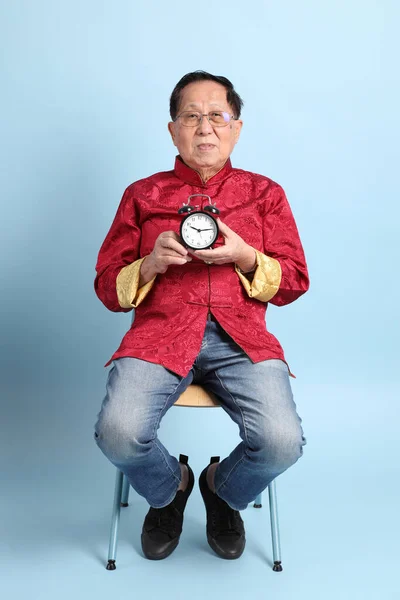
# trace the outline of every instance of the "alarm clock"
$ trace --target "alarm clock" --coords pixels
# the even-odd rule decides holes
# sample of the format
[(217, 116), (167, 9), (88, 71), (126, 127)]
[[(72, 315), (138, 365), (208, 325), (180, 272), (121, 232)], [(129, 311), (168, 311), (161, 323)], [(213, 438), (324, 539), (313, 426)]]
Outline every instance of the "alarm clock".
[[(182, 207), (178, 210), (179, 214), (184, 215), (180, 227), (180, 236), (184, 245), (193, 250), (202, 250), (210, 248), (214, 244), (218, 237), (219, 233), (219, 228), (215, 216), (219, 214), (219, 210), (213, 205), (209, 196), (202, 194), (195, 194), (188, 197), (188, 203), (184, 203)], [(194, 206), (190, 204), (191, 199), (195, 197), (200, 197), (207, 198), (209, 203), (200, 209), (198, 205)]]

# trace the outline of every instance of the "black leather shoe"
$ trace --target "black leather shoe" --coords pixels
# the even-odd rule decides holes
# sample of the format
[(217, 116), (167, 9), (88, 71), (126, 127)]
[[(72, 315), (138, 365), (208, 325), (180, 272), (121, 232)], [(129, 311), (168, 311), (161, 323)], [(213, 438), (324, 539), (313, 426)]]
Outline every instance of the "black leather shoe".
[(183, 515), (186, 504), (194, 485), (194, 477), (193, 472), (188, 464), (188, 457), (184, 455), (179, 455), (179, 462), (187, 466), (189, 475), (188, 484), (186, 490), (179, 490), (174, 499), (169, 505), (159, 509), (151, 507), (146, 516), (144, 521), (141, 538), (142, 549), (146, 558), (153, 560), (160, 560), (165, 558), (173, 552), (179, 543), (180, 535), (182, 531)]
[[(199, 486), (205, 504), (207, 515), (207, 539), (210, 546), (220, 557), (227, 559), (235, 559), (240, 557), (244, 550), (245, 546), (245, 533), (243, 521), (240, 516), (239, 511), (234, 510), (223, 500), (216, 494), (209, 489), (207, 482), (207, 475), (208, 465), (202, 472), (199, 479)], [(221, 461), (219, 457), (211, 457), (210, 464)]]

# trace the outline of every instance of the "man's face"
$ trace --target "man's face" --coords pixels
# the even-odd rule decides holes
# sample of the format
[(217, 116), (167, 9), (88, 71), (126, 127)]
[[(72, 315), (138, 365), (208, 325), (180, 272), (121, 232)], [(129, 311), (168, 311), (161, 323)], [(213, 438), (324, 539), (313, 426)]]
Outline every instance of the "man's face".
[[(186, 164), (197, 171), (206, 171), (214, 174), (221, 169), (229, 157), (239, 137), (243, 121), (231, 120), (226, 127), (213, 127), (205, 116), (198, 126), (190, 127), (184, 126), (179, 118), (174, 122), (169, 122), (168, 127), (174, 144), (177, 148), (181, 157)], [(181, 101), (178, 111), (178, 115), (185, 111), (194, 111), (203, 114), (207, 114), (212, 111), (223, 111), (233, 115), (232, 107), (227, 103), (225, 87), (213, 81), (202, 81), (189, 84), (182, 90)]]

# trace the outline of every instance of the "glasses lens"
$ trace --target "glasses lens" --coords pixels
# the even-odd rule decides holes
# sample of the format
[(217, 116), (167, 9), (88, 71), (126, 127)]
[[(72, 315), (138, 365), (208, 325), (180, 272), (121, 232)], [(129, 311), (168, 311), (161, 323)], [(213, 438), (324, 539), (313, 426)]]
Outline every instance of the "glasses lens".
[[(232, 117), (229, 113), (221, 111), (213, 111), (208, 113), (207, 117), (211, 125), (217, 127), (222, 127), (228, 125)], [(183, 111), (179, 116), (182, 125), (189, 127), (193, 127), (198, 126), (201, 121), (203, 115), (199, 112)]]
[(208, 117), (211, 124), (217, 126), (225, 126), (229, 123), (231, 118), (229, 114), (227, 112), (217, 111), (213, 111), (208, 114)]
[(196, 112), (192, 112), (186, 111), (188, 112), (184, 112), (178, 117), (181, 119), (181, 123), (185, 126), (197, 126), (200, 122), (201, 118), (201, 114)]

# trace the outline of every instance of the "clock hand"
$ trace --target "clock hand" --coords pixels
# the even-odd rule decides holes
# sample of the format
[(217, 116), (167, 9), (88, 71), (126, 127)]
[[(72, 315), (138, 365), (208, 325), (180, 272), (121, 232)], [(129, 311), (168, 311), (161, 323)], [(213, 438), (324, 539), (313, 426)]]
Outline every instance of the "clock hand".
[(195, 230), (199, 233), (201, 233), (202, 230), (194, 227), (190, 225), (189, 226), (189, 227)]
[(212, 228), (208, 228), (210, 229), (201, 229), (197, 230), (200, 232), (207, 231), (214, 231), (214, 229)]

